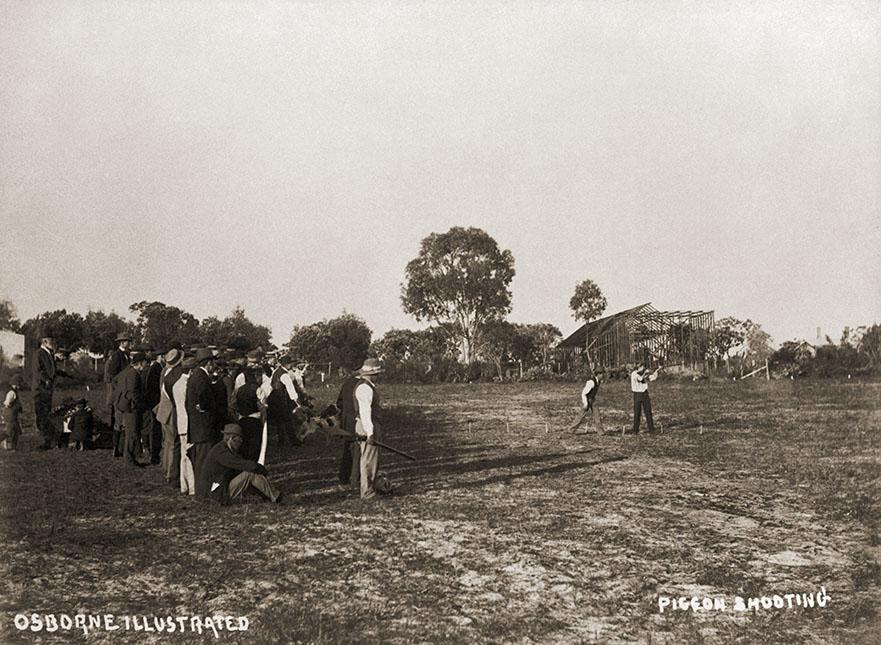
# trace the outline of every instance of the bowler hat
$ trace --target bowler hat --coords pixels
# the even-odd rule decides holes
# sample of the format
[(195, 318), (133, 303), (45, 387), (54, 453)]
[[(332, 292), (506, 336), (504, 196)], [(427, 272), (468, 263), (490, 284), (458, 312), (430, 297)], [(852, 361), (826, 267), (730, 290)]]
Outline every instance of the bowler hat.
[(134, 351), (131, 355), (130, 361), (132, 364), (140, 362), (147, 361), (146, 356), (143, 352), (139, 351)]
[(207, 360), (211, 360), (215, 358), (213, 351), (209, 348), (200, 348), (196, 350), (195, 357), (196, 362), (202, 362)]
[(381, 373), (383, 370), (382, 366), (379, 360), (375, 358), (367, 358), (360, 369), (358, 370), (358, 374), (365, 375), (369, 375)]
[(185, 370), (190, 370), (196, 367), (198, 363), (195, 358), (195, 357), (189, 356), (182, 360), (181, 367)]
[(120, 342), (128, 340), (131, 341), (133, 337), (129, 334), (120, 334), (115, 338), (115, 342)]
[(236, 436), (241, 437), (243, 436), (241, 427), (237, 424), (226, 424), (223, 429), (223, 434), (227, 436)]
[(181, 359), (183, 355), (179, 349), (173, 348), (165, 354), (165, 361), (169, 366), (177, 364)]

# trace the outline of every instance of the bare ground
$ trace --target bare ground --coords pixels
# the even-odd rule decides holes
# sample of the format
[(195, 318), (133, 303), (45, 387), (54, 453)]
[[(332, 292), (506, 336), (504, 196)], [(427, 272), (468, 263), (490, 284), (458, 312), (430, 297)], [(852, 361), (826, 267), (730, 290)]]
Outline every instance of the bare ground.
[[(128, 470), (105, 451), (39, 453), (29, 426), (18, 454), (1, 454), (3, 555), (0, 559), (0, 642), (69, 640), (75, 635), (19, 632), (12, 623), (16, 613), (104, 613), (156, 616), (231, 614), (249, 617), (249, 632), (219, 634), (226, 642), (643, 642), (647, 643), (810, 642), (878, 642), (881, 577), (881, 421), (879, 384), (844, 382), (657, 382), (652, 396), (662, 435), (621, 436), (620, 430), (629, 420), (629, 393), (622, 382), (605, 385), (600, 398), (605, 434), (574, 436), (563, 431), (577, 416), (578, 384), (383, 386), (388, 441), (420, 457), (415, 464), (386, 453), (383, 466), (397, 486), (394, 495), (369, 504), (335, 488), (337, 439), (312, 435), (305, 446), (270, 460), (270, 471), (288, 497), (279, 508), (255, 500), (222, 510), (179, 495), (164, 483), (158, 469)], [(827, 607), (733, 611), (733, 598), (817, 592), (823, 585), (831, 598)], [(726, 611), (658, 610), (658, 596), (725, 598)], [(98, 632), (88, 640), (181, 640), (180, 635)], [(315, 392), (328, 401), (335, 391)]]

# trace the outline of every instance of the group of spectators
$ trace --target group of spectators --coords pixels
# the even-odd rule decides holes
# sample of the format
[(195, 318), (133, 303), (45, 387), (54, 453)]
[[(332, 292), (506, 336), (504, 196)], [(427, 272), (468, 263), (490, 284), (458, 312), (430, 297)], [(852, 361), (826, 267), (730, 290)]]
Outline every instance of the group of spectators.
[[(105, 398), (109, 419), (111, 455), (135, 469), (156, 463), (168, 483), (184, 493), (225, 503), (252, 487), (272, 502), (279, 502), (282, 493), (267, 480), (266, 453), (269, 437), (276, 439), (280, 448), (301, 443), (308, 424), (328, 421), (324, 416), (316, 416), (304, 385), (305, 364), (299, 364), (292, 355), (264, 354), (260, 349), (238, 354), (221, 354), (209, 347), (194, 347), (187, 352), (178, 344), (161, 351), (132, 348), (132, 337), (121, 335), (114, 340), (119, 346), (108, 356), (104, 370)], [(378, 452), (373, 443), (375, 411), (378, 405), (372, 379), (383, 370), (374, 359), (370, 359), (344, 383), (336, 406), (329, 406), (335, 422), (343, 425), (344, 446), (339, 480), (361, 490), (361, 497), (373, 497), (373, 482), (378, 466)], [(55, 379), (65, 374), (56, 364), (54, 338), (46, 335), (31, 362), (35, 421), (42, 438), (41, 450), (67, 446), (84, 449), (95, 430), (87, 400), (73, 401), (64, 407), (64, 432), (59, 432), (53, 419), (52, 400)], [(17, 394), (22, 379), (15, 377), (4, 402), (5, 429), (17, 428), (17, 432), (0, 432), (0, 441), (13, 449), (20, 434), (21, 403)]]

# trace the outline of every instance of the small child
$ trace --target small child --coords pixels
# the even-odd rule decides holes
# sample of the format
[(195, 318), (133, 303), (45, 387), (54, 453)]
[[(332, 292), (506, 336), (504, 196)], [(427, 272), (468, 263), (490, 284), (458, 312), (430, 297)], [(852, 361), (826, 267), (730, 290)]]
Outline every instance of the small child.
[(70, 430), (70, 434), (71, 448), (79, 451), (83, 451), (91, 444), (94, 427), (94, 421), (92, 411), (88, 405), (88, 401), (84, 398), (80, 398), (76, 403), (68, 418), (67, 423)]
[(0, 432), (0, 448), (7, 450), (16, 450), (19, 438), (22, 432), (21, 421), (22, 405), (18, 393), (22, 384), (22, 380), (20, 375), (14, 375), (10, 383), (10, 388), (4, 400), (2, 412), (4, 427)]

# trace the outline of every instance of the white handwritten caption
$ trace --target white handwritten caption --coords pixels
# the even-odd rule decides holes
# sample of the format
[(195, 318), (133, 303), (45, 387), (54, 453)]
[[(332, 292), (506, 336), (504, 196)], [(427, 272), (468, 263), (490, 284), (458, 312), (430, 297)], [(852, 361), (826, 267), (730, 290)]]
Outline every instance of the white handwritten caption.
[(133, 615), (95, 614), (15, 614), (14, 625), (19, 631), (44, 632), (50, 633), (59, 632), (81, 631), (85, 636), (94, 631), (103, 631), (112, 632), (120, 630), (149, 633), (193, 633), (198, 635), (213, 633), (215, 638), (219, 638), (221, 632), (247, 631), (250, 625), (249, 618), (243, 617), (218, 615), (212, 616), (190, 616), (186, 617)]
[[(777, 609), (788, 609), (801, 608), (810, 609), (816, 607), (825, 608), (831, 599), (826, 590), (822, 585), (818, 593), (786, 593), (788, 594), (744, 598), (740, 596), (734, 596), (732, 610), (738, 612)], [(728, 605), (724, 597), (680, 597), (658, 596), (658, 607), (660, 613), (671, 610), (699, 612), (697, 611), (727, 611)]]

